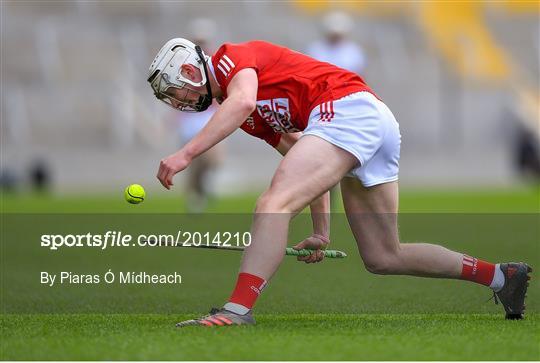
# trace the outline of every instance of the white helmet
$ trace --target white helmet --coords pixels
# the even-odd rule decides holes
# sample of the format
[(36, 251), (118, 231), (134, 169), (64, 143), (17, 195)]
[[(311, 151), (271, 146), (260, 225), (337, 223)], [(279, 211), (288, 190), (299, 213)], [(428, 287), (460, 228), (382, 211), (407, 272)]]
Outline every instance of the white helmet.
[[(208, 80), (208, 73), (206, 65), (210, 58), (209, 56), (205, 55), (201, 48), (190, 41), (182, 38), (175, 38), (168, 41), (160, 50), (151, 64), (149, 69), (148, 80), (153, 90), (156, 97), (172, 107), (182, 111), (193, 112), (198, 112), (206, 110), (210, 105), (212, 101), (212, 96), (210, 86)], [(190, 64), (198, 68), (201, 72), (202, 79), (201, 82), (195, 82), (183, 76), (181, 72), (181, 66), (184, 64)], [(197, 87), (206, 85), (208, 95), (204, 94), (186, 87), (186, 84)], [(185, 89), (185, 97), (178, 99), (171, 90), (171, 86), (181, 91)], [(199, 100), (195, 103), (189, 101), (187, 95), (191, 92), (199, 95)]]

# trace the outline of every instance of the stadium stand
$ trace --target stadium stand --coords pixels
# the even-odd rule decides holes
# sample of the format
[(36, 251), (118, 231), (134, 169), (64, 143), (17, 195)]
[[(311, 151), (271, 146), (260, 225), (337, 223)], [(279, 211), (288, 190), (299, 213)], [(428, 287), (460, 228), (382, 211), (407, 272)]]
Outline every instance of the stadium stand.
[[(162, 121), (170, 110), (154, 101), (145, 79), (149, 62), (166, 39), (188, 33), (186, 20), (202, 14), (217, 21), (220, 41), (239, 42), (254, 38), (265, 39), (302, 51), (316, 37), (320, 15), (333, 6), (331, 2), (241, 2), (236, 3), (178, 2), (24, 2), (2, 1), (3, 73), (2, 143), (9, 166), (23, 164), (38, 154), (48, 159), (56, 172), (57, 190), (69, 190), (72, 185), (91, 185), (104, 188), (116, 187), (133, 180), (154, 184), (154, 172), (141, 174), (141, 170), (154, 170), (159, 159), (175, 149), (176, 138)], [(353, 2), (346, 8), (356, 19), (352, 37), (364, 47), (369, 58), (365, 78), (392, 109), (400, 122), (403, 134), (402, 181), (407, 184), (508, 184), (517, 181), (512, 165), (511, 145), (504, 120), (505, 110), (512, 107), (515, 90), (507, 85), (518, 83), (517, 79), (537, 80), (540, 74), (538, 67), (538, 9), (507, 1), (496, 6), (475, 3), (452, 11), (445, 2), (422, 2), (412, 5), (399, 2)], [(237, 132), (229, 142), (230, 157), (219, 175), (221, 192), (263, 188), (279, 158), (258, 141)], [(85, 171), (68, 165), (86, 164)], [(139, 165), (138, 170), (128, 166), (136, 159)], [(109, 179), (101, 178), (102, 173), (113, 173)], [(269, 162), (259, 167), (261, 157)], [(538, 83), (530, 85), (537, 93)]]

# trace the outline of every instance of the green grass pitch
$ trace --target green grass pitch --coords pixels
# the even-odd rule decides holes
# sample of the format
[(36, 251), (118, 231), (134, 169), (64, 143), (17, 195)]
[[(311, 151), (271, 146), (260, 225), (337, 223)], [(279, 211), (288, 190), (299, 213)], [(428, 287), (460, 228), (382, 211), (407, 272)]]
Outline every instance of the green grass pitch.
[[(100, 302), (120, 305), (109, 313), (84, 310), (84, 301), (69, 300), (69, 294), (62, 297), (65, 311), (61, 313), (15, 313), (3, 303), (20, 293), (22, 307), (34, 296), (2, 289), (0, 359), (5, 360), (540, 360), (540, 286), (536, 275), (540, 268), (539, 226), (528, 232), (519, 229), (521, 217), (539, 220), (540, 191), (534, 188), (505, 191), (404, 191), (399, 202), (404, 221), (412, 220), (400, 227), (404, 239), (439, 243), (490, 261), (524, 260), (536, 267), (528, 294), (526, 319), (522, 321), (505, 321), (501, 306), (492, 304), (490, 290), (468, 282), (395, 276), (375, 276), (365, 271), (346, 226), (333, 229), (334, 248), (345, 250), (349, 256), (346, 260), (329, 260), (317, 265), (304, 265), (288, 257), (256, 305), (257, 326), (215, 329), (175, 328), (174, 322), (195, 317), (224, 302), (234, 285), (240, 254), (228, 251), (182, 249), (148, 262), (150, 267), (176, 264), (182, 268), (185, 280), (176, 292), (151, 288), (143, 291), (122, 290), (114, 296), (103, 290), (86, 297), (93, 306)], [(5, 196), (2, 201), (2, 213), (175, 213), (182, 212), (182, 199), (176, 197), (152, 199), (152, 192), (143, 204), (137, 206), (127, 205), (119, 191), (118, 196), (94, 198), (61, 198)], [(248, 213), (254, 208), (255, 194), (215, 200), (209, 210), (218, 213), (236, 211)], [(456, 216), (449, 226), (468, 219), (466, 213), (474, 213), (480, 222), (477, 230), (468, 225), (441, 231), (429, 224), (436, 215)], [(2, 257), (2, 275), (13, 272), (21, 255), (7, 261)], [(135, 251), (132, 259), (144, 259), (147, 251)], [(302, 234), (291, 230), (292, 238), (301, 238)]]
[(3, 359), (20, 359), (141, 360), (429, 360), (535, 360), (539, 359), (538, 344), (538, 313), (521, 322), (501, 320), (498, 315), (444, 314), (360, 314), (265, 314), (258, 317), (258, 325), (251, 327), (239, 327), (228, 329), (174, 329), (171, 322), (189, 315), (91, 315), (24, 315), (3, 317), (2, 325), (7, 338), (4, 342)]

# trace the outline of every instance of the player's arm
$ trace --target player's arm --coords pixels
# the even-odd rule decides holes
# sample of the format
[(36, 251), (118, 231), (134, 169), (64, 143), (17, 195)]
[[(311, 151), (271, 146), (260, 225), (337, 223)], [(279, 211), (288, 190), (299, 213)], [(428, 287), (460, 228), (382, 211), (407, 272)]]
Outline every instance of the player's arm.
[[(328, 191), (316, 199), (310, 204), (310, 208), (313, 226), (313, 235), (296, 245), (294, 248), (301, 249), (305, 248), (314, 249), (324, 249), (329, 242), (330, 226), (330, 192)], [(283, 155), (285, 155), (301, 136), (301, 132), (297, 133), (288, 133), (282, 134), (279, 142), (275, 149)], [(297, 260), (308, 262), (308, 263), (321, 261), (323, 257), (322, 253), (314, 253), (309, 256), (299, 256)]]
[(232, 79), (227, 88), (227, 97), (202, 130), (188, 143), (181, 149), (175, 153), (161, 161), (157, 177), (165, 188), (169, 189), (173, 184), (172, 180), (174, 175), (188, 167), (192, 160), (200, 155), (224, 139), (237, 129), (254, 110), (256, 106), (256, 98), (258, 86), (258, 79), (255, 70), (250, 68), (246, 68), (239, 71)]
[(299, 132), (295, 133), (284, 133), (280, 135), (279, 143), (275, 146), (275, 148), (281, 155), (285, 156), (288, 151), (296, 142), (302, 135), (302, 132)]

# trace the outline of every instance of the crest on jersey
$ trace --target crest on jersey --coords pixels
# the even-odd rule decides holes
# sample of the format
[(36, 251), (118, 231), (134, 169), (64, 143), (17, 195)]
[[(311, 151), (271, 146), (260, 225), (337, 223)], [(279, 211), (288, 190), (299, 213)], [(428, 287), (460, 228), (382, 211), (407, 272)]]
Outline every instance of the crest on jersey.
[(251, 116), (250, 116), (245, 120), (247, 121), (245, 121), (248, 126), (253, 130), (255, 129), (255, 125), (254, 118)]
[(257, 100), (257, 111), (260, 117), (277, 132), (282, 133), (291, 133), (301, 131), (292, 124), (289, 108), (289, 98), (275, 98), (277, 99), (261, 100)]

